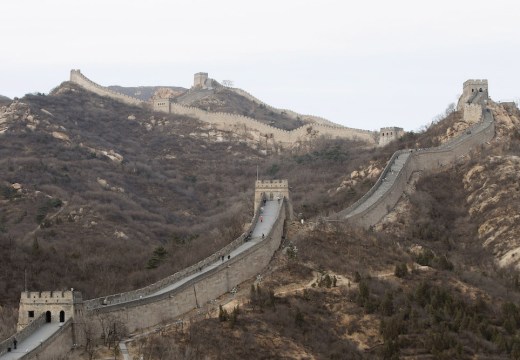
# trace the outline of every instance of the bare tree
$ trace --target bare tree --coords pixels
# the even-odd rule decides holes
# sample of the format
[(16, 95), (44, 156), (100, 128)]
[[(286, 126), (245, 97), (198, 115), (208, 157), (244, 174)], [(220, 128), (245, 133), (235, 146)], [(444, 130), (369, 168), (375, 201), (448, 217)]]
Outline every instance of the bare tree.
[(232, 80), (222, 80), (222, 85), (226, 87), (233, 87), (234, 83)]

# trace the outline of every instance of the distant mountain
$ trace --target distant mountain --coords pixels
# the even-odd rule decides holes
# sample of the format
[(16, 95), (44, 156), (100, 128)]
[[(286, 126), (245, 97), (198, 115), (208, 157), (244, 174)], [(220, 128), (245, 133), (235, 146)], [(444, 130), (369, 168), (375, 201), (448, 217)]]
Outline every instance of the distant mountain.
[(150, 99), (155, 93), (157, 91), (161, 89), (169, 89), (171, 90), (179, 96), (180, 95), (187, 91), (187, 89), (181, 87), (169, 86), (148, 86), (130, 87), (126, 87), (114, 85), (115, 86), (108, 86), (109, 89), (130, 96), (137, 98), (141, 100), (146, 101)]

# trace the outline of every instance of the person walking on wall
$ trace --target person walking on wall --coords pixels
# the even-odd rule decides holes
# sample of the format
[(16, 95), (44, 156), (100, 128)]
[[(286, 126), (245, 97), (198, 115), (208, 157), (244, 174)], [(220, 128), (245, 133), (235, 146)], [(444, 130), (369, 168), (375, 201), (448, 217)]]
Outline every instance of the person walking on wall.
[(13, 340), (13, 346), (16, 351), (17, 348), (17, 343), (18, 343), (15, 337)]
[(260, 222), (263, 222), (263, 216), (260, 216)]

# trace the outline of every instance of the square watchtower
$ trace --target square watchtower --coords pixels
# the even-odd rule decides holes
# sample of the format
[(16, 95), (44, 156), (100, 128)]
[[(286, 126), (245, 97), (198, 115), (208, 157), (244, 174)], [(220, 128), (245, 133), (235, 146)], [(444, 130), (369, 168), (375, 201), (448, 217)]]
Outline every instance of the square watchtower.
[(64, 291), (49, 291), (37, 292), (25, 291), (21, 293), (17, 330), (19, 331), (44, 314), (45, 318), (45, 322), (50, 323), (58, 322), (63, 323), (67, 320), (82, 312), (82, 296), (80, 292), (72, 290)]
[(289, 193), (288, 180), (284, 179), (278, 179), (274, 180), (257, 180), (255, 184), (255, 195), (254, 204), (255, 212), (263, 197), (265, 196), (267, 200), (275, 200), (279, 198), (281, 199), (285, 198), (289, 201)]
[(208, 73), (203, 72), (199, 72), (194, 75), (194, 82), (193, 87), (196, 88), (200, 88), (204, 89), (207, 88), (206, 83), (208, 79)]

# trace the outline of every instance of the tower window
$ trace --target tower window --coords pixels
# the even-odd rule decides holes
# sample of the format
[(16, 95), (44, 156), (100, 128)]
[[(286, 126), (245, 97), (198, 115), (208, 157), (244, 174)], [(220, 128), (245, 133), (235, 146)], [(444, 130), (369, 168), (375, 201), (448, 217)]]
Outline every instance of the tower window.
[(28, 311), (28, 317), (30, 318), (34, 318), (34, 311)]

